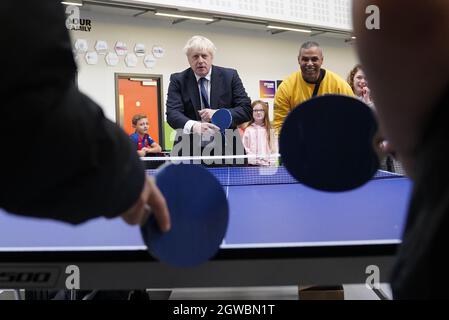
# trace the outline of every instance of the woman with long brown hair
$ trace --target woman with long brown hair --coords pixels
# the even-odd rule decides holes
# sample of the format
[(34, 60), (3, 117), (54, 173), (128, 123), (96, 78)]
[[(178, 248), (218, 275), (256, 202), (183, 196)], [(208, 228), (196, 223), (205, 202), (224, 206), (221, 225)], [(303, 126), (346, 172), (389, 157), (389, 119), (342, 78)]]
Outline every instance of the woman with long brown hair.
[(364, 72), (363, 68), (360, 64), (356, 64), (353, 68), (348, 76), (347, 81), (354, 93), (357, 98), (366, 103), (369, 107), (374, 108), (374, 102), (371, 95), (371, 92), (368, 86), (368, 82)]

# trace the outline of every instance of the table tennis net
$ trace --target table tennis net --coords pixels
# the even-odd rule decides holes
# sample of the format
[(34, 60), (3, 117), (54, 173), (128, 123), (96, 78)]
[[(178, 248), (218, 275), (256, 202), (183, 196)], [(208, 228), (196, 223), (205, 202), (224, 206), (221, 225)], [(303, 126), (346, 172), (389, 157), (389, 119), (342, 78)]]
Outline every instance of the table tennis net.
[[(200, 164), (206, 166), (209, 171), (216, 177), (223, 186), (267, 185), (282, 184), (295, 184), (299, 182), (291, 176), (287, 169), (281, 165), (279, 159), (275, 161), (270, 162), (270, 165), (257, 165), (251, 164), (251, 157), (245, 156), (207, 157), (167, 157), (155, 159), (153, 158), (143, 158), (148, 174), (155, 175), (159, 166), (169, 163), (177, 164), (181, 163), (188, 164)], [(398, 178), (404, 175), (380, 169), (376, 173), (372, 180)]]

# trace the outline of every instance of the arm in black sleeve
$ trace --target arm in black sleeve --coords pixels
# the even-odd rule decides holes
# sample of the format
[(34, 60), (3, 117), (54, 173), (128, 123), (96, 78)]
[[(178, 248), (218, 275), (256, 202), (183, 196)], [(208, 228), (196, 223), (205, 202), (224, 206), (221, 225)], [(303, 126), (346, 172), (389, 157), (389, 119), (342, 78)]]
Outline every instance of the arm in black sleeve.
[[(115, 217), (127, 210), (136, 202), (143, 188), (144, 180), (144, 170), (126, 134), (113, 123), (105, 118), (100, 107), (87, 97), (79, 92), (73, 82), (76, 70), (69, 38), (65, 25), (65, 17), (59, 1), (51, 0), (32, 1), (28, 0), (19, 2), (8, 0), (0, 3), (0, 18), (10, 28), (5, 40), (11, 50), (0, 52), (0, 61), (8, 61), (6, 71), (0, 74), (2, 84), (1, 95), (5, 97), (3, 101), (0, 134), (4, 164), (0, 169), (0, 206), (9, 212), (31, 216), (56, 219), (72, 223), (79, 223), (98, 216)], [(39, 20), (39, 29), (35, 24)], [(20, 20), (15, 13), (20, 13)]]
[(187, 121), (192, 120), (185, 115), (185, 108), (182, 97), (181, 84), (176, 74), (172, 74), (170, 78), (170, 82), (167, 95), (166, 108), (167, 121), (170, 126), (175, 129), (183, 129)]
[(236, 70), (232, 70), (234, 71), (232, 79), (232, 85), (233, 107), (230, 109), (233, 119), (235, 125), (239, 125), (248, 121), (250, 121), (252, 116), (251, 101), (246, 92), (242, 82)]

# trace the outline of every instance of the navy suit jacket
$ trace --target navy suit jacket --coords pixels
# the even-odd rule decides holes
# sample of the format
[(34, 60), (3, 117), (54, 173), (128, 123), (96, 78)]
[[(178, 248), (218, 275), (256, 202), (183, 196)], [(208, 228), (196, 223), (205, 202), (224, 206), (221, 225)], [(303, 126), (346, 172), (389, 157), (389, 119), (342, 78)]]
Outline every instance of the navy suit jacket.
[[(233, 120), (233, 128), (240, 124), (249, 121), (252, 115), (251, 101), (247, 94), (240, 78), (236, 70), (234, 69), (212, 66), (210, 89), (210, 105), (211, 109), (215, 109), (226, 108), (230, 110)], [(189, 68), (179, 73), (176, 73), (171, 75), (166, 106), (166, 110), (167, 120), (170, 126), (175, 129), (182, 129), (188, 120), (200, 121), (201, 119), (198, 112), (201, 108), (200, 97), (197, 80), (192, 69)]]

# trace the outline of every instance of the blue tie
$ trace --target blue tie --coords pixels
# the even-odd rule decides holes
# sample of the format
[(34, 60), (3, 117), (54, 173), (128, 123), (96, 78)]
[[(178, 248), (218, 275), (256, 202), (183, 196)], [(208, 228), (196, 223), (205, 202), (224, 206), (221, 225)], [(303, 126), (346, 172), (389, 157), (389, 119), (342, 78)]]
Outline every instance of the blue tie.
[(202, 101), (205, 108), (210, 108), (207, 91), (204, 85), (204, 83), (207, 79), (203, 77), (202, 76), (199, 80), (200, 84), (200, 88), (201, 96)]

